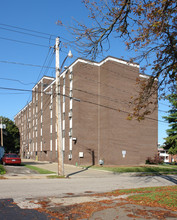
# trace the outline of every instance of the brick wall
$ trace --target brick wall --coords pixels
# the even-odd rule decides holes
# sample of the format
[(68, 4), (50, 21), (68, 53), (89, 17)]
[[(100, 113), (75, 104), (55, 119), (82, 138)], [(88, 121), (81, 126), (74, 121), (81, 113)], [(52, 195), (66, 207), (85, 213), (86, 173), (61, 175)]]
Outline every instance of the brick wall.
[[(87, 165), (98, 164), (100, 159), (107, 165), (135, 165), (144, 164), (148, 156), (152, 157), (157, 151), (157, 146), (158, 110), (154, 111), (148, 118), (140, 122), (133, 120), (127, 120), (128, 113), (132, 111), (129, 105), (131, 96), (137, 96), (137, 91), (136, 78), (139, 77), (139, 67), (135, 64), (128, 64), (127, 62), (110, 57), (99, 63), (78, 59), (66, 70), (62, 74), (60, 79), (61, 83), (60, 89), (61, 99), (61, 105), (63, 144), (65, 151), (65, 163), (70, 164)], [(30, 120), (32, 125), (31, 132), (32, 140), (30, 149), (33, 149), (30, 153), (31, 157), (35, 159), (51, 161), (57, 161), (56, 130), (56, 103), (55, 82), (53, 78), (44, 77), (32, 90), (44, 91), (45, 93), (38, 93), (38, 97), (33, 93), (31, 108), (32, 115)], [(17, 126), (22, 130), (21, 122), (25, 120), (21, 115), (27, 114), (23, 110), (18, 113), (15, 119)], [(22, 152), (26, 149), (21, 144)], [(37, 105), (37, 112), (33, 113), (36, 109)], [(33, 130), (37, 127), (36, 131)]]

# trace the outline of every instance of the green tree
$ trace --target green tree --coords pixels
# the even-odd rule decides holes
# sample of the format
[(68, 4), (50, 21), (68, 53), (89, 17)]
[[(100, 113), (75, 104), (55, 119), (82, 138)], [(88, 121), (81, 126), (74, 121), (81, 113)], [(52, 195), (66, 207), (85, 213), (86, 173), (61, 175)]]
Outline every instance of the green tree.
[[(3, 143), (5, 150), (6, 153), (11, 152), (15, 153), (19, 153), (20, 149), (20, 136), (19, 131), (17, 127), (12, 120), (8, 119), (9, 118), (3, 117), (1, 116), (0, 118), (2, 118), (2, 124), (4, 124), (6, 125), (6, 129), (3, 129)], [(0, 139), (1, 141), (1, 136)]]
[[(134, 109), (134, 117), (143, 116), (149, 114), (153, 111), (153, 107), (157, 106), (157, 99), (152, 99), (158, 90), (160, 99), (166, 97), (167, 86), (171, 94), (175, 93), (175, 87), (174, 85), (177, 78), (176, 74), (177, 70), (177, 0), (94, 0), (82, 0), (88, 10), (89, 17), (90, 21), (88, 25), (78, 21), (75, 21), (73, 25), (69, 29), (74, 36), (75, 48), (78, 48), (79, 52), (86, 56), (90, 56), (93, 60), (99, 54), (110, 48), (110, 40), (111, 36), (117, 39), (122, 38), (124, 41), (127, 49), (134, 51), (134, 55), (129, 61), (137, 62), (142, 65), (141, 71), (144, 73), (151, 68), (151, 73), (149, 80), (143, 81), (139, 80), (140, 88), (139, 93), (139, 97), (134, 99), (132, 102), (136, 107)], [(57, 21), (59, 25), (63, 25), (61, 21)], [(152, 107), (150, 112), (148, 107)], [(158, 79), (158, 85), (156, 80), (156, 79)]]
[(173, 155), (177, 154), (177, 94), (173, 95), (168, 96), (168, 99), (171, 104), (171, 109), (168, 111), (169, 115), (162, 118), (164, 118), (167, 122), (168, 120), (169, 126), (170, 127), (167, 131), (167, 135), (169, 135), (165, 138), (165, 149), (168, 149), (168, 153)]

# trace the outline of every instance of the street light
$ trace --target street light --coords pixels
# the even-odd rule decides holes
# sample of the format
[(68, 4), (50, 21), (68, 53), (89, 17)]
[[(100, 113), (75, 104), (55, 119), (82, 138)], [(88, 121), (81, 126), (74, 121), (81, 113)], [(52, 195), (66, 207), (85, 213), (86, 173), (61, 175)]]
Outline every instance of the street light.
[(63, 175), (64, 177), (64, 153), (62, 147), (62, 131), (61, 108), (61, 104), (60, 87), (60, 74), (62, 70), (64, 64), (67, 58), (72, 58), (73, 56), (71, 52), (71, 49), (63, 61), (63, 62), (60, 68), (59, 61), (59, 39), (57, 36), (56, 41), (55, 49), (56, 55), (56, 113), (57, 131), (57, 145), (58, 163), (58, 175)]
[(73, 55), (71, 51), (70, 49), (67, 55), (63, 61), (61, 67), (59, 69), (59, 73), (61, 73), (63, 66), (68, 57), (71, 58), (73, 57)]

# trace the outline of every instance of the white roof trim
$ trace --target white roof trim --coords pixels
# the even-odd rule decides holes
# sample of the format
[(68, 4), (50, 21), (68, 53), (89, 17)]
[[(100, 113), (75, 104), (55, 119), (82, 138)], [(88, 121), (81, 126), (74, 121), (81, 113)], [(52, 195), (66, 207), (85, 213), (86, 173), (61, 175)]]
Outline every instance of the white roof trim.
[(141, 74), (139, 74), (139, 77), (149, 79), (149, 76)]
[(102, 61), (99, 65), (100, 66), (109, 60), (110, 61), (112, 61), (126, 65), (134, 67), (139, 68), (139, 65), (134, 63), (131, 63), (126, 61), (111, 57), (107, 57), (106, 59)]
[(35, 89), (43, 80), (44, 79), (54, 80), (56, 78), (50, 77), (44, 76), (44, 78), (43, 76), (39, 82), (38, 80), (38, 82), (32, 89), (33, 92)]
[(14, 117), (14, 120), (17, 116), (18, 118), (18, 115), (24, 111), (25, 109), (26, 111), (26, 108), (30, 106), (32, 103), (32, 101), (31, 101), (21, 109)]
[[(138, 75), (142, 78), (144, 78), (149, 79), (150, 77), (151, 76), (140, 74)], [(153, 80), (158, 81), (158, 79), (156, 78)]]
[[(100, 66), (107, 62), (108, 61), (112, 61), (123, 64), (129, 66), (136, 67), (134, 68), (139, 68), (139, 65), (134, 63), (131, 63), (126, 61), (111, 57), (107, 57), (107, 58), (99, 63), (86, 60), (80, 58), (75, 61), (70, 67), (69, 65), (69, 69), (71, 72), (72, 70), (74, 65), (75, 65), (79, 62), (88, 64), (96, 66)], [(68, 71), (69, 70), (66, 70), (68, 69), (64, 70), (60, 76), (64, 76), (62, 75)]]
[(54, 84), (56, 80), (54, 79), (44, 90), (44, 92), (48, 89)]
[[(97, 62), (93, 62), (88, 60), (80, 59), (82, 58), (77, 59), (74, 63), (69, 66), (69, 70), (72, 71), (74, 65), (75, 65), (80, 62), (83, 63), (84, 63), (96, 66), (100, 66), (107, 62), (108, 61), (112, 61), (123, 64), (129, 66), (137, 68), (139, 68), (139, 65), (134, 63), (131, 63), (126, 61), (111, 57), (108, 57), (106, 58), (102, 61), (98, 63)], [(34, 91), (36, 87), (44, 80), (42, 79), (46, 79), (53, 80), (44, 90), (45, 91), (52, 85), (55, 83), (56, 79), (53, 77), (49, 77), (45, 76), (39, 81), (38, 82), (32, 89), (32, 91)], [(60, 75), (61, 78), (64, 74), (66, 74), (68, 70), (68, 69), (67, 67), (67, 69), (63, 71)], [(149, 76), (140, 74), (139, 76), (143, 78), (149, 78)], [(28, 105), (26, 105), (15, 117), (23, 111)]]

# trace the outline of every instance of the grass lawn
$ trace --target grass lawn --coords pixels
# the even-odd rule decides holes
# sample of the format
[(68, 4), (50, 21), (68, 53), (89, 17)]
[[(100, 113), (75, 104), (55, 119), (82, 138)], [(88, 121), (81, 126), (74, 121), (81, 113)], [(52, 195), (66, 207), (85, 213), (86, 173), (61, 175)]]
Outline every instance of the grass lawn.
[[(85, 202), (77, 204), (67, 206), (66, 209), (61, 208), (56, 212), (46, 209), (46, 203), (41, 203), (43, 209), (39, 210), (44, 212), (49, 213), (54, 217), (60, 219), (89, 219), (89, 217), (93, 216), (93, 213), (103, 211), (104, 214), (106, 209), (111, 209), (108, 213), (114, 212), (115, 208), (117, 215), (115, 219), (119, 219), (119, 207), (124, 210), (125, 214), (127, 214), (127, 219), (161, 219), (177, 219), (177, 214), (172, 212), (177, 210), (177, 186), (164, 186), (162, 187), (153, 187), (132, 189), (116, 190), (111, 192), (95, 194), (90, 195), (93, 196), (100, 197), (100, 200), (99, 202), (95, 202), (94, 200), (90, 202)], [(116, 199), (121, 195), (125, 195), (127, 196), (121, 199)], [(148, 207), (152, 207), (156, 209), (146, 209)], [(109, 219), (108, 214), (107, 215), (107, 219)], [(104, 200), (101, 200), (102, 196)], [(158, 209), (162, 207), (164, 209)], [(101, 219), (99, 218), (93, 218), (96, 219)]]
[(6, 173), (6, 172), (3, 166), (0, 164), (0, 175), (2, 175)]
[(177, 174), (177, 167), (175, 164), (174, 166), (168, 165), (151, 165), (143, 165), (145, 166), (128, 167), (124, 167), (102, 166), (93, 166), (90, 168), (104, 170), (113, 172), (117, 173), (132, 172), (141, 172), (148, 173), (165, 174)]
[(38, 167), (24, 164), (22, 165), (32, 170), (34, 170), (40, 174), (54, 174), (56, 173), (48, 170), (47, 170), (39, 168)]
[(157, 187), (143, 188), (127, 190), (121, 190), (118, 192), (125, 193), (136, 193), (136, 195), (129, 196), (127, 200), (140, 205), (145, 205), (155, 207), (161, 207), (169, 209), (175, 211), (177, 211), (177, 186), (167, 186), (165, 187)]
[(100, 196), (114, 196), (127, 195), (129, 196), (123, 200), (125, 200), (131, 203), (141, 205), (143, 206), (160, 207), (175, 211), (177, 211), (177, 187), (176, 185), (174, 186), (169, 186), (155, 187), (137, 188), (133, 189), (129, 189), (115, 190), (111, 192), (100, 194), (97, 195)]

